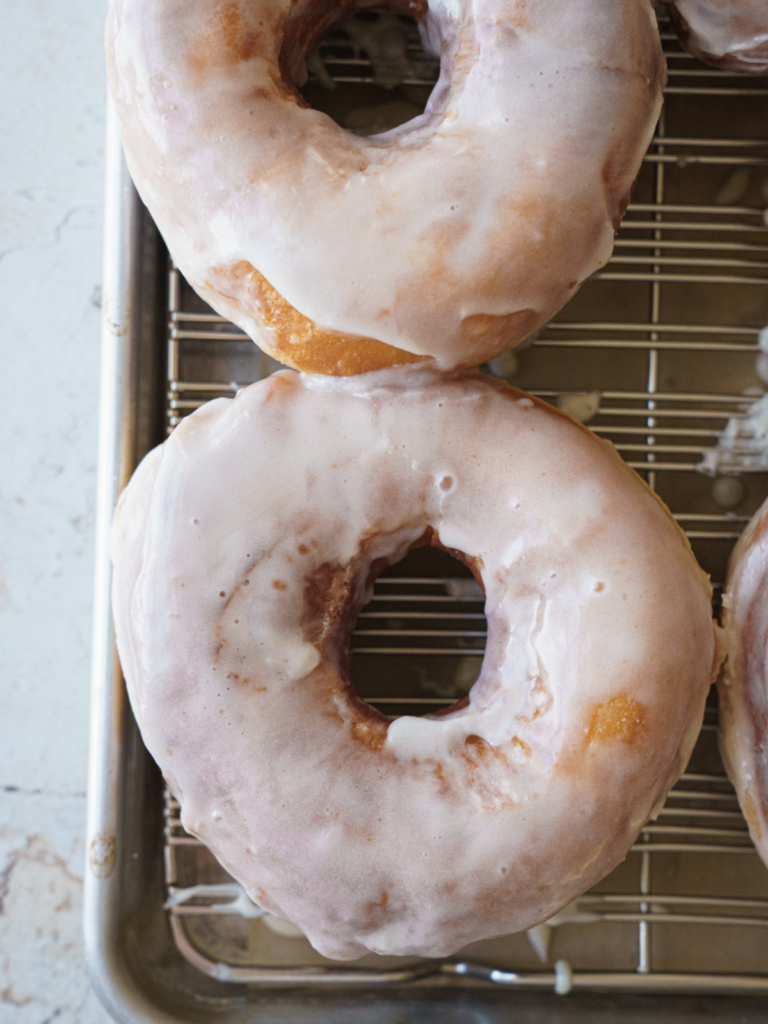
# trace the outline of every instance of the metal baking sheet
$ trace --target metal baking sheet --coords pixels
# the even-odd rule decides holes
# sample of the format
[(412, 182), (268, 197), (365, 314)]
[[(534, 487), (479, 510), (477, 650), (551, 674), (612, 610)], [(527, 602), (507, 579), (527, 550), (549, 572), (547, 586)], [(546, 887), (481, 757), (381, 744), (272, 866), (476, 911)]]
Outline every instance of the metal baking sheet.
[[(320, 957), (303, 939), (277, 935), (261, 917), (243, 915), (237, 889), (204, 847), (182, 831), (177, 810), (141, 744), (126, 701), (111, 629), (106, 535), (117, 495), (141, 455), (197, 406), (271, 372), (277, 365), (202, 303), (173, 268), (129, 181), (111, 117), (105, 286), (105, 313), (89, 833), (90, 864), (86, 885), (86, 939), (93, 980), (115, 1017), (124, 1020), (344, 1019), (353, 1003), (371, 1020), (447, 1018), (446, 992), (482, 1020), (549, 1019), (599, 1018), (617, 1004), (577, 994), (583, 990), (619, 992), (624, 1015), (659, 1014), (659, 1005), (633, 1001), (632, 993), (768, 993), (768, 875), (755, 854), (715, 747), (716, 707), (712, 702), (694, 758), (657, 821), (647, 825), (626, 862), (573, 907), (572, 919), (551, 930), (545, 964), (524, 934), (477, 944), (445, 962), (369, 957), (344, 968)], [(599, 410), (589, 423), (658, 491), (688, 534), (700, 562), (721, 585), (730, 547), (768, 490), (766, 472), (742, 472), (743, 497), (734, 510), (724, 511), (713, 499), (713, 481), (696, 468), (731, 416), (744, 416), (763, 388), (755, 370), (758, 331), (768, 320), (768, 135), (768, 81), (724, 75), (696, 63), (663, 31), (671, 71), (664, 113), (617, 243), (615, 256), (517, 359), (512, 382), (555, 403), (580, 392), (598, 393)], [(353, 674), (360, 694), (389, 714), (419, 713), (462, 696), (476, 675), (484, 643), (482, 600), (456, 564), (418, 552), (383, 575), (353, 634)], [(374, 72), (348, 39), (331, 37), (324, 64), (336, 80), (371, 100)], [(355, 123), (355, 103), (341, 89), (323, 98), (316, 83), (312, 101)], [(421, 77), (406, 82), (400, 104), (422, 100), (432, 72), (420, 64)], [(706, 1007), (722, 1014), (758, 1012), (759, 1006), (732, 998)], [(540, 992), (572, 992), (557, 1004)], [(695, 1004), (676, 1002), (682, 1014)]]

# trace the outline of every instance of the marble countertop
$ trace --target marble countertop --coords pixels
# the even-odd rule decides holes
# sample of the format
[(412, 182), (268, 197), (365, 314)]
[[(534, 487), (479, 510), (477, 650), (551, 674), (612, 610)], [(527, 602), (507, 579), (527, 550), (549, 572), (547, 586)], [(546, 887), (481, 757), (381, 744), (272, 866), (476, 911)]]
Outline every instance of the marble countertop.
[(0, 342), (5, 383), (0, 414), (0, 816), (0, 1020), (5, 1024), (91, 1024), (110, 1020), (88, 984), (82, 955), (81, 919), (93, 575), (93, 509), (96, 472), (105, 114), (102, 32), (106, 4), (101, 0), (69, 0), (67, 4), (31, 0), (5, 6), (0, 50)]

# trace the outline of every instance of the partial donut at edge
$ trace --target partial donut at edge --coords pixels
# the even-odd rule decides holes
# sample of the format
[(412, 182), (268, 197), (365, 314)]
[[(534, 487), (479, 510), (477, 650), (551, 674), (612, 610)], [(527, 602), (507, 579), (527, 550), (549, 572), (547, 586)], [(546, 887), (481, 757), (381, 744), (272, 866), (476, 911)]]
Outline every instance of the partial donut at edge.
[(674, 29), (682, 45), (694, 56), (708, 64), (726, 71), (744, 74), (762, 75), (768, 73), (768, 4), (763, 0), (665, 0)]
[(723, 599), (723, 626), (725, 631), (726, 661), (718, 687), (720, 710), (719, 738), (721, 751), (728, 775), (734, 785), (753, 842), (764, 863), (768, 866), (768, 686), (768, 502), (765, 502), (753, 517), (732, 553)]
[(303, 370), (344, 376), (422, 359), (443, 370), (478, 365), (527, 337), (555, 313), (590, 275), (606, 263), (660, 110), (664, 63), (650, 0), (482, 0), (473, 21), (471, 4), (442, 1), (414, 10), (432, 47), (442, 49), (441, 74), (423, 116), (379, 136), (356, 138), (307, 105), (296, 89), (305, 75), (304, 58), (322, 30), (351, 5), (322, 4), (311, 21), (307, 2), (236, 0), (113, 0), (107, 30), (108, 71), (131, 174), (183, 274), (203, 297), (279, 360)]

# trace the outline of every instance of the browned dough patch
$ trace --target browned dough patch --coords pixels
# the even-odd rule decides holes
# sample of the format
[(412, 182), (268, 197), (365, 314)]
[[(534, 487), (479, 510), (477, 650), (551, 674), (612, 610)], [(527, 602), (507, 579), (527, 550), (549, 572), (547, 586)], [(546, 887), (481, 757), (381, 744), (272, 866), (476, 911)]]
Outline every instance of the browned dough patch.
[(370, 719), (363, 719), (351, 722), (351, 733), (354, 740), (374, 752), (380, 751), (384, 745), (387, 735), (387, 723), (373, 717), (374, 709), (370, 709), (373, 714)]
[(742, 799), (742, 809), (750, 830), (755, 838), (759, 840), (761, 837), (761, 829), (760, 820), (750, 790), (745, 789)]
[(262, 34), (249, 25), (237, 0), (228, 0), (218, 6), (214, 5), (210, 16), (186, 53), (187, 68), (193, 79), (199, 82), (213, 73), (250, 60), (257, 56), (268, 57), (268, 51)]
[(305, 639), (316, 647), (322, 655), (326, 643), (338, 637), (339, 629), (351, 624), (351, 610), (354, 593), (355, 571), (354, 563), (342, 567), (337, 564), (325, 562), (305, 578), (302, 624)]
[(587, 743), (604, 742), (618, 739), (629, 745), (635, 744), (645, 730), (646, 710), (643, 704), (624, 694), (618, 696), (607, 702), (595, 705), (587, 736)]
[(373, 338), (352, 335), (324, 329), (298, 311), (246, 260), (232, 266), (213, 268), (207, 286), (215, 292), (238, 303), (246, 314), (262, 326), (271, 343), (263, 335), (258, 342), (270, 355), (287, 365), (305, 372), (337, 376), (352, 376), (392, 366), (431, 360), (431, 357), (415, 355)]
[(478, 351), (486, 352), (491, 347), (501, 351), (515, 344), (533, 332), (538, 324), (539, 317), (533, 309), (523, 309), (510, 314), (501, 315), (475, 314), (463, 318), (461, 322), (461, 338), (463, 343), (469, 347), (476, 347)]

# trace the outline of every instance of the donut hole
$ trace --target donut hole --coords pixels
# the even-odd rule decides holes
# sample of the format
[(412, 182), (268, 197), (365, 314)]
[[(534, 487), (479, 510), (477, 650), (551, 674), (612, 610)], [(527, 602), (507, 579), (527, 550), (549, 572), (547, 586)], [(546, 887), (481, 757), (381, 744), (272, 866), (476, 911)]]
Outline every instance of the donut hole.
[(359, 136), (378, 135), (410, 121), (423, 113), (439, 74), (440, 60), (426, 52), (414, 17), (397, 9), (368, 9), (344, 16), (329, 28), (307, 58), (307, 80), (298, 90), (310, 106), (328, 115), (343, 128)]
[(469, 567), (449, 552), (426, 545), (412, 551), (400, 562), (385, 569), (377, 578), (371, 600), (359, 611), (352, 636), (351, 680), (359, 699), (390, 718), (406, 715), (420, 716), (446, 713), (465, 703), (481, 669), (487, 628), (483, 594)]

